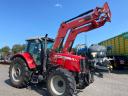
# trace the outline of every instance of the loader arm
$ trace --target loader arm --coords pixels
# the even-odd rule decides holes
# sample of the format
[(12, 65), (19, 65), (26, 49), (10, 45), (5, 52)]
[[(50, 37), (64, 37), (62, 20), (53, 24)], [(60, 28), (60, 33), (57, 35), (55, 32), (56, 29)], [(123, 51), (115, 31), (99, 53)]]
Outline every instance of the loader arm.
[[(71, 42), (75, 39), (76, 35), (82, 32), (86, 31), (86, 32), (93, 29), (103, 26), (107, 21), (110, 22), (111, 14), (109, 7), (107, 3), (105, 3), (103, 7), (104, 8), (95, 7), (97, 8), (88, 11), (84, 13), (79, 15), (79, 16), (73, 18), (62, 23), (60, 27), (56, 38), (52, 49), (52, 52), (54, 52), (57, 50), (55, 49), (60, 49), (62, 47), (64, 40), (65, 37), (68, 31), (70, 30), (69, 36), (68, 37), (65, 43), (63, 50), (59, 50), (62, 52), (67, 51), (67, 48), (68, 50), (70, 43), (71, 45), (70, 41)], [(73, 40), (71, 39), (72, 37), (73, 39)], [(73, 37), (72, 35), (73, 33)], [(75, 31), (72, 31), (73, 30)]]
[(63, 48), (62, 52), (65, 53), (66, 52), (70, 52), (75, 39), (77, 35), (83, 32), (87, 32), (94, 29), (98, 28), (102, 26), (106, 23), (106, 19), (101, 19), (103, 20), (97, 21), (95, 20), (86, 26), (80, 27), (81, 28), (76, 28), (72, 29), (68, 36)]

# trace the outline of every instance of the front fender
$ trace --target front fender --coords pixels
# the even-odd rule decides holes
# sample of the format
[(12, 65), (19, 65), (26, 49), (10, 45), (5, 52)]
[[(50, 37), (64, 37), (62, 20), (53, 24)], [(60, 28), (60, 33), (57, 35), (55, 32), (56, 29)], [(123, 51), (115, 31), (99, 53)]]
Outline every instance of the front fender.
[(36, 68), (36, 64), (33, 58), (30, 54), (31, 53), (25, 52), (23, 53), (17, 54), (12, 57), (11, 60), (12, 60), (17, 57), (19, 57), (25, 60), (26, 63), (29, 68), (32, 69)]

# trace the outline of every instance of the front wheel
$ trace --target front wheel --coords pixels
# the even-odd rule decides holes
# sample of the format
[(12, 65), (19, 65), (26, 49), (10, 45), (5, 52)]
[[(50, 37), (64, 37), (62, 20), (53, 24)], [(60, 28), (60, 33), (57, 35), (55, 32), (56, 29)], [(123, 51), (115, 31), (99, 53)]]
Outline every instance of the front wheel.
[(58, 69), (57, 69), (51, 72), (48, 77), (47, 80), (47, 85), (48, 91), (50, 95), (51, 96), (72, 96), (74, 94), (76, 87), (75, 79), (74, 78), (72, 74), (68, 71), (64, 69), (60, 68)]

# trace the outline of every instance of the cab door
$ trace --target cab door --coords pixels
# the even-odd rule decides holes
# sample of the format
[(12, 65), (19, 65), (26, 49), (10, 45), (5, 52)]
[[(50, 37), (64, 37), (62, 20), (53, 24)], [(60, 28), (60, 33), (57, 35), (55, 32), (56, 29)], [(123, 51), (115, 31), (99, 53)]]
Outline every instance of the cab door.
[(41, 65), (41, 43), (37, 40), (31, 40), (33, 41), (28, 41), (28, 45), (27, 52), (29, 52), (32, 56), (33, 57), (35, 62), (36, 62), (37, 65)]

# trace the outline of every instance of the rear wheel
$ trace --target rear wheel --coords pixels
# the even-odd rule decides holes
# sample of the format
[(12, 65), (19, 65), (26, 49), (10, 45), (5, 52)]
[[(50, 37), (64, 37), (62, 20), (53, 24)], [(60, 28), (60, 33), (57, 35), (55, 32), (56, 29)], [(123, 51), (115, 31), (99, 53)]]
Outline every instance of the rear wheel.
[(47, 85), (48, 91), (50, 95), (51, 96), (72, 96), (74, 94), (76, 87), (75, 89), (76, 85), (75, 80), (71, 73), (68, 71), (64, 69), (60, 68), (50, 73), (47, 79)]
[(26, 87), (28, 82), (30, 81), (30, 76), (31, 78), (30, 72), (27, 66), (25, 61), (21, 58), (19, 57), (15, 57), (17, 58), (14, 58), (10, 66), (9, 71), (9, 75), (12, 86), (19, 88)]

